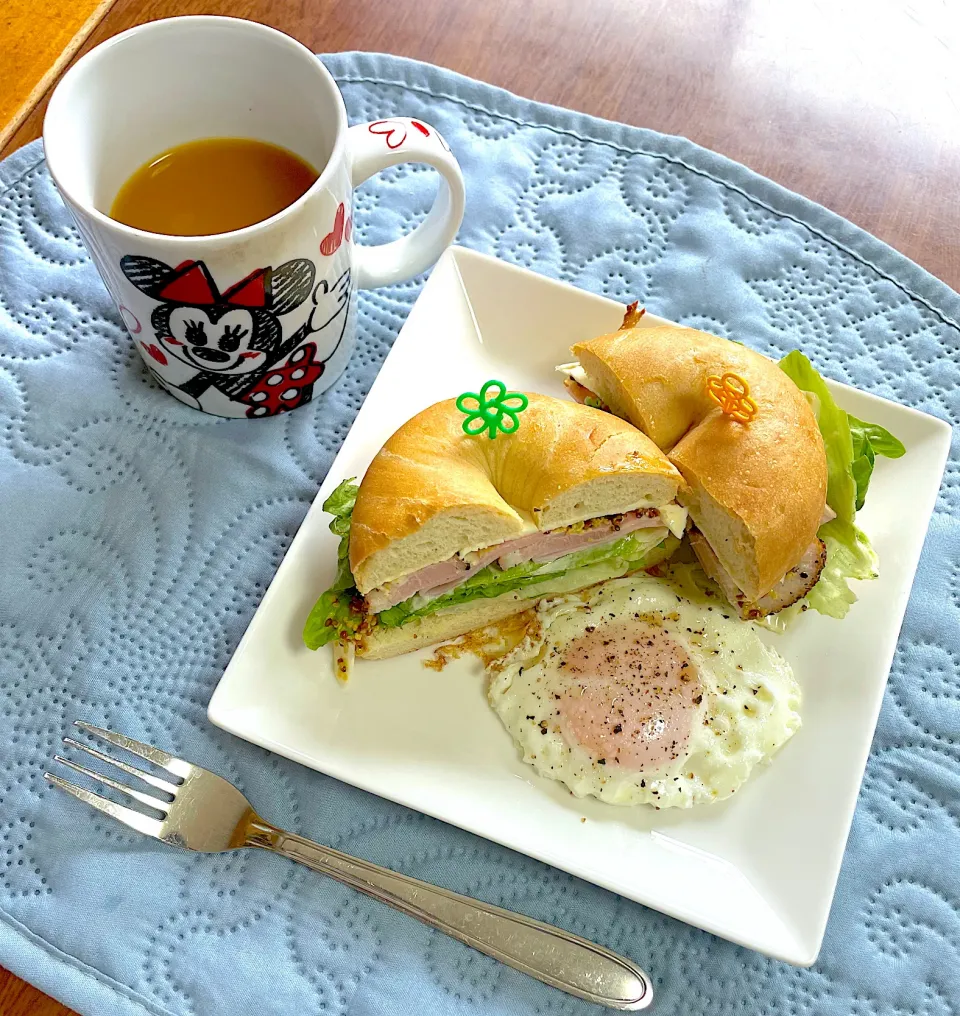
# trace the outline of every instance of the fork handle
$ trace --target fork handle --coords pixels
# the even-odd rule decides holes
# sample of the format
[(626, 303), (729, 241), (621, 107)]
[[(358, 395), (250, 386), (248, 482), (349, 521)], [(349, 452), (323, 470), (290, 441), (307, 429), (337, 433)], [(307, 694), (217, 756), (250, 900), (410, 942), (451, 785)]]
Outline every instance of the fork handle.
[(631, 961), (607, 949), (558, 928), (387, 869), (279, 829), (260, 820), (252, 823), (246, 844), (267, 849), (334, 878), (441, 931), (491, 957), (541, 981), (587, 1001), (615, 1009), (635, 1011), (647, 1008), (653, 999), (652, 985), (646, 973)]

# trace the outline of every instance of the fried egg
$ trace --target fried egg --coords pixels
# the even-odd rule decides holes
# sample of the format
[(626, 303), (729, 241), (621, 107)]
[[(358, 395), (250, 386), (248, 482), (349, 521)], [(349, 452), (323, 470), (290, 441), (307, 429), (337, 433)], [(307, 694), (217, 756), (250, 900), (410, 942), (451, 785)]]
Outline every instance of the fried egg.
[(541, 602), (525, 639), (510, 652), (488, 665), (488, 699), (527, 762), (541, 775), (564, 783), (578, 798), (590, 795), (617, 805), (649, 804), (658, 808), (683, 807), (726, 799), (743, 785), (757, 765), (768, 761), (800, 726), (800, 691), (788, 662), (761, 641), (754, 627), (713, 599), (691, 600), (668, 582), (645, 574), (607, 582), (586, 594)]

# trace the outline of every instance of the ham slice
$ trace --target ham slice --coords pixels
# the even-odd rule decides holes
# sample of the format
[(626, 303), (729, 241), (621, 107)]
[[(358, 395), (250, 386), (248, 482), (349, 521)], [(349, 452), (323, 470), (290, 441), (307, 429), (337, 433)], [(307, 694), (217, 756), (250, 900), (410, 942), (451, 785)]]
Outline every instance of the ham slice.
[(543, 533), (535, 533), (504, 544), (499, 549), (498, 564), (505, 569), (527, 561), (544, 563), (591, 546), (601, 544), (627, 535), (639, 529), (664, 525), (656, 508), (631, 512), (622, 516), (592, 520), (580, 531), (559, 530)]
[(402, 602), (425, 589), (437, 587), (451, 587), (464, 580), (473, 569), (461, 558), (455, 557), (446, 561), (431, 565), (406, 577), (369, 592), (365, 597), (368, 611), (376, 613)]
[(826, 544), (816, 537), (797, 565), (787, 572), (783, 579), (768, 592), (754, 602), (749, 601), (720, 563), (712, 549), (698, 530), (692, 528), (688, 534), (691, 544), (706, 574), (719, 585), (728, 601), (744, 620), (753, 620), (778, 612), (802, 599), (818, 581), (826, 562)]
[(545, 563), (589, 547), (621, 538), (639, 529), (665, 525), (657, 509), (643, 509), (612, 517), (589, 520), (581, 529), (567, 528), (530, 534), (461, 558), (457, 557), (424, 568), (406, 577), (369, 592), (366, 596), (367, 610), (373, 613), (379, 613), (418, 594), (433, 598), (444, 594), (496, 560), (503, 570), (527, 561)]
[(575, 401), (583, 405), (588, 405), (606, 412), (611, 412), (610, 407), (601, 400), (589, 389), (572, 377), (566, 377), (563, 383)]

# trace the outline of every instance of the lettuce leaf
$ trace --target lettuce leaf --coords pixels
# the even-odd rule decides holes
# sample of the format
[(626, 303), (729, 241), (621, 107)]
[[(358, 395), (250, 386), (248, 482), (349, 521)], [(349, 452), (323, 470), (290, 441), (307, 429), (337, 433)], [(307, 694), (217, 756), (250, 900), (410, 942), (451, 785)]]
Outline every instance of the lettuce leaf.
[(337, 574), (333, 584), (317, 601), (306, 620), (303, 632), (303, 641), (307, 647), (314, 650), (338, 638), (349, 640), (356, 636), (364, 616), (349, 564), (349, 535), (353, 509), (359, 488), (353, 478), (344, 481), (330, 494), (323, 504), (322, 509), (334, 516), (329, 525), (330, 530), (340, 537)]
[(905, 446), (884, 428), (876, 424), (866, 423), (847, 413), (853, 446), (853, 457), (852, 470), (856, 485), (856, 510), (863, 508), (877, 453), (892, 458), (898, 458), (905, 454)]
[(838, 407), (824, 381), (802, 352), (793, 351), (780, 361), (780, 366), (801, 390), (812, 395), (819, 427), (824, 441), (828, 468), (827, 503), (838, 517), (820, 527), (818, 534), (827, 546), (827, 563), (819, 580), (805, 599), (809, 606), (831, 617), (843, 618), (856, 598), (846, 580), (875, 578), (878, 573), (878, 559), (867, 537), (855, 524), (856, 514), (864, 504), (877, 453), (896, 459), (906, 452), (902, 443), (882, 427), (859, 420)]
[(841, 620), (857, 598), (846, 581), (850, 578), (863, 580), (874, 579), (878, 576), (878, 558), (865, 534), (854, 525), (837, 518), (820, 527), (818, 534), (827, 546), (827, 561), (820, 578), (805, 598), (808, 605), (819, 612)]
[(585, 549), (544, 564), (529, 561), (503, 571), (495, 564), (489, 565), (446, 594), (429, 600), (416, 596), (378, 614), (379, 622), (388, 627), (396, 627), (415, 617), (423, 617), (440, 610), (481, 597), (489, 598), (539, 585), (545, 581), (598, 565), (622, 566), (623, 571), (652, 566), (669, 555), (679, 542), (671, 535), (663, 536), (661, 528), (639, 530), (611, 543)]
[(837, 406), (823, 379), (801, 352), (796, 349), (781, 360), (779, 366), (802, 391), (812, 393), (816, 398), (816, 415), (825, 446), (828, 470), (827, 503), (842, 521), (853, 523), (855, 515), (857, 487), (852, 468), (854, 458), (853, 443), (848, 414)]

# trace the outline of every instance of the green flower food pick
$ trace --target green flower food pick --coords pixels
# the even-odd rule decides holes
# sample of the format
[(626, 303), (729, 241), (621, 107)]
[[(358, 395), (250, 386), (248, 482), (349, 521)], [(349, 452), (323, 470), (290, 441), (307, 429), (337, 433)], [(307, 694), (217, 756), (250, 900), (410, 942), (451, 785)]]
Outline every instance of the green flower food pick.
[(498, 433), (511, 434), (519, 428), (519, 414), (528, 407), (528, 399), (523, 393), (507, 392), (506, 387), (500, 380), (490, 380), (484, 384), (479, 394), (474, 392), (466, 392), (457, 397), (456, 404), (458, 410), (467, 416), (461, 427), (465, 433), (472, 436), (480, 435), (485, 431), (491, 440), (496, 438)]

